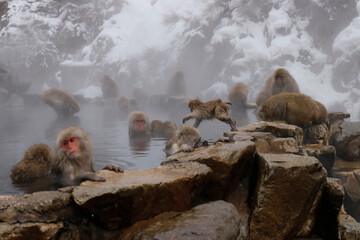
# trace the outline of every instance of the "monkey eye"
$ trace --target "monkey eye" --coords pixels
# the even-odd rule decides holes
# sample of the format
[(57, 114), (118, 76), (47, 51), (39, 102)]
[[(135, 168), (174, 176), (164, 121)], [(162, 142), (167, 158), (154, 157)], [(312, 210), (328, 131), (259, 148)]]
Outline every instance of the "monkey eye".
[(68, 145), (68, 140), (64, 140), (63, 143), (64, 146)]
[(73, 142), (75, 142), (76, 138), (75, 137), (72, 137), (68, 140), (72, 143)]

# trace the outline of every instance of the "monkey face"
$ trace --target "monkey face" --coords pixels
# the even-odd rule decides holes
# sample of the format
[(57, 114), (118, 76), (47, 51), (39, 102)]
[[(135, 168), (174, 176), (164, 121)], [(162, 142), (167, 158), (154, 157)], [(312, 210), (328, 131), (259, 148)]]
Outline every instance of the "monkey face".
[(79, 151), (78, 145), (79, 143), (78, 138), (74, 136), (62, 140), (62, 146), (66, 151), (69, 156), (74, 156), (78, 155)]
[(145, 125), (145, 119), (141, 118), (136, 118), (138, 119), (134, 119), (133, 124), (135, 128), (135, 130), (140, 132), (141, 131), (142, 131)]
[(283, 77), (280, 75), (276, 75), (275, 78), (277, 86), (278, 85), (282, 85), (283, 83)]

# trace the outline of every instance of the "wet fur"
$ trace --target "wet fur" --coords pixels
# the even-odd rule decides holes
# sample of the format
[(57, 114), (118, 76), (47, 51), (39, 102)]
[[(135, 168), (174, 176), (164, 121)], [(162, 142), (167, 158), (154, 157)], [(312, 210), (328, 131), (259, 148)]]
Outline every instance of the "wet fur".
[(177, 130), (172, 138), (167, 141), (165, 147), (164, 152), (166, 153), (166, 157), (182, 151), (189, 152), (194, 150), (198, 145), (201, 139), (200, 134), (200, 132), (195, 128), (191, 126), (185, 125), (181, 125)]

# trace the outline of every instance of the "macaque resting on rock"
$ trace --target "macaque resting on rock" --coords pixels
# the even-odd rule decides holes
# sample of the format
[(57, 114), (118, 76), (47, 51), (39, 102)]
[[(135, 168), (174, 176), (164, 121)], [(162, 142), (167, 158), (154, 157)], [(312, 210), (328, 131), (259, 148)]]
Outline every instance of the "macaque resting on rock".
[(229, 108), (227, 104), (232, 105), (228, 102), (224, 102), (220, 99), (212, 100), (207, 102), (203, 102), (198, 99), (195, 99), (190, 101), (188, 105), (190, 109), (191, 113), (184, 118), (182, 122), (184, 123), (189, 120), (193, 118), (196, 120), (193, 126), (197, 128), (203, 120), (208, 120), (216, 118), (217, 119), (230, 125), (232, 131), (236, 131), (236, 123), (229, 115)]
[[(33, 177), (41, 177), (45, 171), (42, 169), (50, 169), (52, 174), (58, 179), (61, 186), (77, 185), (86, 180), (97, 181), (106, 181), (106, 179), (101, 176), (96, 174), (93, 168), (93, 160), (92, 143), (87, 133), (82, 129), (78, 127), (70, 127), (59, 132), (56, 138), (55, 145), (55, 150), (54, 157), (46, 161), (48, 168), (35, 164), (41, 160), (45, 162), (44, 158), (48, 159), (50, 148), (37, 145), (28, 149), (23, 160), (21, 160), (18, 164), (14, 166), (14, 170), (12, 172), (12, 179), (20, 179), (23, 181), (17, 181), (18, 183), (25, 182), (25, 178), (21, 179), (22, 172), (26, 171), (28, 167), (26, 163), (31, 160), (33, 169), (31, 174), (36, 175)], [(111, 170), (118, 172), (123, 172), (117, 164), (110, 163), (105, 166), (104, 169)], [(31, 153), (33, 157), (28, 157)], [(21, 166), (21, 172), (20, 170), (18, 166)]]
[(114, 98), (118, 97), (119, 93), (119, 89), (118, 86), (114, 80), (107, 75), (104, 75), (100, 80), (103, 97), (104, 98), (108, 99), (109, 98)]
[(54, 109), (57, 114), (58, 117), (65, 116), (71, 116), (76, 113), (80, 111), (80, 106), (73, 96), (59, 89), (52, 88), (52, 89), (47, 90), (43, 93), (42, 97), (43, 101)]

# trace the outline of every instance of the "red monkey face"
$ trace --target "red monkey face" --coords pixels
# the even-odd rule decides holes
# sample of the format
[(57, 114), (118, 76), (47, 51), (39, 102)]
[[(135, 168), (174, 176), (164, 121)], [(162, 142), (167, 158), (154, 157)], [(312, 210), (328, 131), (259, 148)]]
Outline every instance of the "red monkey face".
[(141, 118), (137, 119), (135, 119), (134, 122), (135, 129), (138, 131), (142, 131), (143, 128), (145, 124), (145, 120)]
[(62, 142), (62, 146), (69, 154), (70, 155), (77, 155), (78, 153), (78, 138), (76, 137), (71, 137), (64, 139)]
[(275, 78), (277, 84), (280, 85), (283, 83), (283, 77), (281, 75), (277, 75)]

